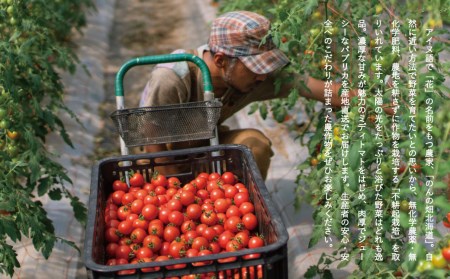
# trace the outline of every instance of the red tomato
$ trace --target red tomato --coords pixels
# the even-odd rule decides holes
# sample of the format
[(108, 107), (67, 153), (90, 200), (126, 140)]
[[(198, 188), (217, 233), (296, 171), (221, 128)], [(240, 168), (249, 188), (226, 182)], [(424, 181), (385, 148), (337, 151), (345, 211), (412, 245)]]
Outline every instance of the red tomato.
[(207, 178), (198, 176), (197, 179), (196, 177), (192, 183), (193, 184), (196, 186), (197, 190), (204, 189), (206, 188), (207, 182)]
[(191, 231), (196, 229), (196, 223), (191, 220), (186, 220), (188, 221), (183, 221), (183, 222), (180, 228), (182, 233), (187, 233), (185, 232)]
[(196, 227), (196, 232), (200, 235), (202, 235), (204, 231), (208, 226), (205, 224), (198, 224)]
[(117, 242), (118, 242), (120, 238), (119, 235), (119, 231), (115, 228), (107, 228), (105, 232), (105, 238), (108, 243)]
[[(160, 251), (159, 250), (160, 255), (164, 256), (168, 256), (169, 254), (169, 252), (170, 242), (164, 241), (162, 244)], [(156, 262), (156, 259), (155, 260)]]
[(147, 234), (145, 230), (141, 228), (137, 228), (133, 230), (130, 235), (130, 239), (134, 242), (132, 243), (142, 243)]
[(180, 200), (174, 199), (170, 199), (167, 203), (167, 207), (172, 211), (181, 211), (183, 207), (183, 205)]
[(170, 225), (165, 227), (163, 235), (164, 240), (170, 243), (171, 242), (176, 239), (176, 238), (180, 236), (180, 230), (177, 228), (179, 227), (171, 226)]
[(181, 187), (181, 183), (179, 179), (176, 177), (171, 177), (167, 179), (167, 182), (168, 188), (173, 188), (177, 189)]
[(242, 216), (242, 214), (238, 207), (235, 205), (231, 205), (226, 211), (226, 217), (229, 218), (233, 216), (238, 216), (238, 217)]
[(220, 189), (222, 187), (223, 183), (221, 179), (216, 179), (218, 180), (208, 180), (206, 188), (207, 191), (210, 192), (215, 189)]
[(118, 243), (120, 245), (126, 245), (130, 246), (128, 245), (132, 244), (132, 242), (130, 238), (128, 237), (124, 237), (120, 238), (120, 239)]
[(182, 225), (184, 220), (184, 218), (183, 214), (179, 211), (173, 211), (169, 213), (168, 218), (169, 222), (173, 224), (178, 227)]
[(162, 244), (162, 242), (161, 238), (155, 235), (150, 234), (145, 237), (143, 241), (143, 247), (147, 247), (151, 249), (154, 253), (158, 252), (161, 248)]
[(116, 256), (115, 254), (116, 259), (123, 259), (128, 260), (133, 257), (132, 250), (129, 245), (119, 245), (116, 250)]
[(197, 187), (194, 185), (196, 184), (188, 183), (186, 184), (182, 187), (183, 190), (191, 192), (195, 194), (197, 190)]
[[(138, 260), (138, 263), (147, 263), (152, 262), (152, 259), (150, 258), (143, 258)], [(153, 267), (149, 267), (151, 268), (141, 268), (140, 270), (145, 273), (151, 272), (155, 271), (155, 268)]]
[(226, 248), (226, 244), (235, 237), (235, 234), (230, 231), (225, 230), (222, 234), (220, 234), (218, 238), (218, 242), (221, 248), (224, 249)]
[(122, 220), (120, 221), (127, 219), (127, 215), (128, 217), (131, 213), (131, 211), (129, 207), (124, 205), (118, 208), (117, 214), (118, 220)]
[(239, 209), (242, 215), (244, 215), (248, 213), (254, 213), (254, 207), (253, 203), (249, 202), (243, 202), (239, 207)]
[(111, 242), (107, 244), (105, 249), (106, 255), (109, 258), (114, 258), (116, 255), (117, 246), (118, 248), (119, 246), (120, 245), (114, 242)]
[(225, 230), (229, 230), (234, 233), (236, 233), (240, 231), (244, 228), (244, 226), (240, 217), (236, 216), (230, 216), (226, 221), (224, 225)]
[(141, 214), (137, 219), (133, 221), (133, 228), (141, 228), (145, 230), (149, 229), (148, 228), (149, 223), (148, 222)]
[(246, 187), (243, 183), (237, 183), (234, 185), (238, 190), (240, 192), (248, 192), (248, 189)]
[(212, 180), (216, 180), (222, 177), (221, 176), (219, 173), (214, 172), (209, 174), (207, 179), (211, 181)]
[(169, 197), (172, 198), (176, 197), (175, 198), (178, 199), (177, 196), (180, 196), (176, 194), (178, 193), (177, 192), (178, 190), (174, 188), (171, 188), (167, 189), (165, 194)]
[(221, 179), (222, 179), (224, 183), (229, 184), (234, 184), (236, 181), (234, 174), (231, 172), (224, 172), (221, 177)]
[(116, 210), (110, 210), (106, 212), (105, 213), (105, 223), (108, 223), (113, 220), (117, 220), (118, 218), (118, 211)]
[(218, 235), (216, 231), (211, 227), (206, 227), (202, 234), (203, 238), (204, 237), (210, 242), (211, 242), (216, 238), (217, 238)]
[(157, 195), (158, 200), (159, 204), (159, 205), (163, 205), (167, 203), (169, 199), (169, 197), (165, 195)]
[(249, 200), (249, 193), (247, 192), (240, 192), (235, 195), (234, 200), (235, 205), (239, 207), (242, 203), (250, 201)]
[(180, 201), (182, 205), (187, 206), (194, 203), (195, 199), (195, 196), (193, 192), (185, 190), (182, 190), (180, 194)]
[(218, 242), (213, 241), (215, 242), (210, 242), (209, 245), (208, 250), (209, 250), (214, 254), (218, 254), (221, 250), (221, 248), (219, 244), (218, 243)]
[(106, 228), (117, 228), (120, 222), (121, 221), (119, 221), (116, 219), (112, 219), (107, 222), (106, 223)]
[(227, 218), (225, 214), (223, 213), (217, 213), (218, 222), (216, 223), (223, 225), (225, 222)]
[[(210, 255), (213, 253), (209, 250), (205, 249), (200, 251), (199, 250), (198, 256), (205, 256)], [(208, 265), (212, 263), (212, 261), (203, 261), (201, 262), (197, 262), (191, 264), (194, 266), (201, 266)]]
[(145, 182), (143, 175), (139, 173), (134, 173), (129, 179), (130, 186), (135, 187), (139, 187), (139, 188), (143, 186)]
[(252, 230), (256, 228), (258, 223), (257, 221), (257, 217), (252, 213), (248, 213), (242, 216), (242, 223), (244, 224), (245, 228), (251, 231)]
[(124, 235), (129, 235), (133, 230), (133, 224), (132, 222), (128, 220), (124, 220), (119, 223), (118, 228), (117, 228), (120, 233)]
[(237, 188), (234, 186), (229, 185), (229, 186), (224, 187), (224, 193), (226, 198), (234, 198), (235, 195), (239, 192), (238, 188)]
[(264, 240), (259, 236), (255, 236), (251, 237), (248, 244), (248, 248), (256, 248), (264, 246)]
[(118, 191), (113, 192), (112, 197), (112, 199), (113, 203), (119, 206), (122, 205), (122, 198), (125, 193), (125, 192), (120, 190)]
[(191, 248), (195, 249), (199, 251), (201, 251), (208, 248), (209, 247), (209, 243), (207, 239), (206, 238), (202, 236), (197, 236), (199, 237), (194, 238), (191, 245)]
[(219, 224), (217, 224), (211, 227), (216, 231), (217, 235), (219, 235), (224, 232), (224, 228), (223, 225)]
[(152, 204), (156, 206), (160, 206), (159, 201), (155, 193), (154, 195), (148, 194), (150, 195), (145, 196), (143, 200), (145, 206), (147, 204)]
[(212, 226), (216, 224), (217, 222), (217, 215), (214, 211), (210, 210), (211, 211), (206, 211), (203, 213), (202, 214), (200, 218), (201, 223), (205, 224), (208, 226)]
[(142, 199), (135, 199), (131, 204), (130, 209), (131, 207), (131, 212), (136, 214), (140, 214), (142, 210), (143, 206), (144, 208), (144, 203)]
[(169, 254), (174, 258), (180, 258), (185, 256), (186, 250), (184, 243), (180, 242), (174, 241), (171, 244), (170, 242), (169, 250)]
[(159, 213), (160, 213), (157, 207), (153, 204), (147, 204), (142, 207), (141, 214), (144, 218), (145, 220), (150, 221), (158, 217)]
[(165, 195), (167, 190), (165, 187), (161, 186), (156, 186), (155, 191), (154, 189), (155, 194), (159, 196), (161, 195)]
[[(155, 235), (159, 237), (161, 237), (163, 236), (164, 228), (164, 224), (159, 219), (155, 219), (150, 222), (148, 228), (148, 234), (151, 235)], [(155, 221), (157, 222), (152, 222)]]
[(128, 185), (124, 182), (120, 180), (115, 180), (113, 183), (113, 191), (117, 191), (120, 190), (126, 192), (128, 192)]
[(166, 207), (161, 207), (159, 211), (158, 217), (164, 224), (168, 224), (170, 222), (169, 219), (169, 215), (172, 210)]
[(201, 189), (197, 191), (196, 195), (204, 201), (205, 200), (209, 198), (209, 193), (208, 191), (204, 189)]
[(234, 238), (234, 239), (240, 243), (242, 247), (247, 247), (249, 242), (250, 236), (248, 231), (242, 231), (237, 233), (236, 234)]
[(242, 247), (240, 243), (236, 240), (233, 239), (227, 242), (225, 249), (227, 252), (232, 252), (237, 251), (242, 249)]
[(217, 200), (218, 199), (225, 198), (225, 195), (223, 191), (219, 188), (215, 189), (214, 188), (211, 192), (210, 190), (210, 198), (213, 202)]
[(187, 231), (184, 235), (185, 239), (187, 243), (192, 243), (193, 239), (199, 236), (201, 236), (195, 231), (197, 230), (190, 230), (192, 231)]
[(185, 212), (188, 218), (192, 220), (195, 220), (199, 219), (202, 213), (202, 209), (200, 205), (196, 204), (191, 204), (189, 205), (188, 205)]
[(150, 193), (151, 191), (152, 193), (155, 189), (157, 187), (151, 183), (147, 182), (142, 186), (143, 191), (144, 190), (145, 190)]
[(155, 186), (159, 186), (166, 187), (167, 185), (167, 179), (164, 175), (160, 174), (157, 172), (156, 171), (152, 177), (151, 182), (151, 183), (155, 185)]
[(153, 252), (149, 247), (143, 246), (144, 247), (141, 247), (135, 252), (135, 256), (137, 259), (150, 258), (153, 256)]
[(125, 193), (122, 198), (122, 205), (131, 205), (131, 204), (135, 199), (135, 198), (134, 194), (129, 192), (130, 193)]
[(198, 255), (198, 250), (196, 249), (191, 248), (187, 250), (185, 254), (186, 257), (197, 257)]
[(139, 215), (134, 213), (130, 213), (126, 218), (126, 220), (133, 222), (140, 217), (139, 216)]
[(144, 199), (148, 194), (149, 192), (148, 191), (143, 189), (139, 189), (138, 191), (134, 192), (135, 199), (140, 200), (144, 200)]
[(450, 246), (446, 247), (441, 250), (441, 252), (443, 256), (447, 261), (448, 262), (450, 262)]

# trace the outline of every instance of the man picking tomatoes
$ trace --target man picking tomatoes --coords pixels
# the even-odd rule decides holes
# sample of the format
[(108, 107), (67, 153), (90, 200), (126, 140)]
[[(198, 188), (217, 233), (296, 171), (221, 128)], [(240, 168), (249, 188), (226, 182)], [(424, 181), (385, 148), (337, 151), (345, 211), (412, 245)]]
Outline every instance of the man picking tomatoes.
[[(270, 27), (270, 23), (268, 19), (256, 13), (245, 11), (236, 11), (224, 14), (213, 21), (208, 43), (194, 50), (178, 50), (173, 53), (192, 53), (204, 60), (210, 71), (215, 95), (223, 104), (219, 125), (232, 115), (252, 102), (287, 97), (292, 87), (298, 88), (301, 95), (315, 100), (324, 101), (324, 82), (310, 77), (295, 75), (290, 84), (283, 85), (280, 92), (276, 93), (274, 80), (280, 75), (288, 75), (281, 70), (290, 62), (288, 58), (281, 50), (277, 49), (268, 34)], [(204, 95), (200, 69), (190, 62), (176, 62), (156, 65), (142, 94), (140, 105), (142, 107), (202, 101)], [(252, 151), (263, 178), (266, 177), (272, 155), (271, 142), (263, 133), (255, 129), (230, 130), (219, 126), (219, 140), (221, 144), (242, 144), (248, 146)], [(153, 152), (181, 148), (185, 148), (209, 144), (204, 141), (146, 146), (146, 152)], [(333, 92), (332, 105), (339, 106), (341, 102), (337, 93), (339, 85), (333, 85)], [(310, 91), (306, 90), (300, 85), (303, 80)]]

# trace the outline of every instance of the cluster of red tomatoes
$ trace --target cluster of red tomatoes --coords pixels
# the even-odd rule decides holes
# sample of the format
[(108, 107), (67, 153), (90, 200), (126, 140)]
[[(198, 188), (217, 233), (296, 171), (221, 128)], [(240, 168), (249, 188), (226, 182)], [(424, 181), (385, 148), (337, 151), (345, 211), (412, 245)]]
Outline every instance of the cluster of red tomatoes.
[[(106, 202), (105, 212), (105, 230), (107, 265), (117, 265), (169, 260), (187, 257), (195, 257), (259, 247), (264, 246), (264, 240), (257, 232), (258, 221), (255, 212), (255, 207), (249, 197), (249, 192), (245, 185), (239, 182), (237, 177), (230, 171), (222, 173), (200, 173), (195, 179), (183, 185), (177, 177), (167, 177), (156, 172), (147, 183), (141, 173), (134, 172), (129, 179), (130, 187), (123, 181), (117, 180), (112, 184), (113, 191), (109, 196)], [(158, 271), (161, 267), (141, 268), (142, 272)], [(234, 261), (236, 257), (227, 257), (218, 260), (219, 263)], [(194, 267), (213, 263), (207, 260), (193, 263)], [(248, 259), (259, 258), (259, 254), (251, 253), (242, 257)], [(122, 270), (118, 274), (134, 274), (136, 270)], [(166, 268), (183, 268), (186, 264), (170, 265)]]

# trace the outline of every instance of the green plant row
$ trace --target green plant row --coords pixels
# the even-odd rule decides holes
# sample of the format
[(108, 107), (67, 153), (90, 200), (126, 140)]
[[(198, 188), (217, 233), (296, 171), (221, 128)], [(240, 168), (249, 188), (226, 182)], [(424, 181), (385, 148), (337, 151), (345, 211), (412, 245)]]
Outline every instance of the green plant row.
[[(353, 262), (357, 267), (349, 278), (445, 278), (449, 276), (449, 263), (442, 259), (442, 253), (448, 245), (447, 236), (441, 235), (437, 229), (446, 219), (450, 206), (446, 191), (450, 186), (450, 141), (449, 62), (444, 57), (449, 55), (449, 36), (450, 2), (434, 0), (347, 1), (243, 0), (237, 1), (221, 1), (221, 12), (241, 9), (254, 11), (266, 15), (272, 22), (271, 35), (275, 43), (290, 57), (291, 63), (287, 71), (337, 83), (348, 82), (348, 87), (354, 95), (348, 106), (336, 107), (324, 106), (317, 110), (317, 102), (299, 96), (302, 84), (287, 98), (258, 103), (251, 106), (251, 112), (259, 112), (263, 118), (271, 117), (289, 126), (301, 144), (308, 147), (309, 157), (299, 161), (296, 194), (296, 206), (306, 202), (314, 207), (314, 227), (310, 242), (310, 248), (319, 243), (332, 242), (334, 252), (322, 256), (316, 265), (311, 266), (305, 274), (305, 278), (332, 278), (331, 266), (342, 268)], [(308, 116), (306, 128), (297, 130), (295, 119), (304, 110)], [(397, 111), (379, 107), (379, 99), (383, 104), (392, 105), (394, 92), (399, 92)], [(393, 46), (393, 21), (398, 21), (398, 48)], [(345, 70), (343, 52), (348, 54), (349, 67)], [(423, 240), (432, 234), (433, 244), (428, 244)], [(361, 19), (366, 23), (366, 32), (361, 29)], [(348, 42), (349, 49), (343, 50), (344, 42)], [(366, 51), (359, 54), (360, 47)]]
[(63, 242), (78, 249), (74, 243), (56, 235), (53, 224), (39, 199), (46, 196), (53, 200), (70, 199), (76, 219), (84, 225), (86, 218), (86, 209), (83, 203), (69, 191), (66, 185), (71, 183), (64, 167), (54, 160), (55, 156), (46, 149), (46, 136), (50, 133), (58, 133), (68, 145), (73, 146), (58, 113), (65, 112), (75, 118), (77, 117), (63, 103), (64, 89), (58, 72), (65, 71), (73, 73), (78, 60), (74, 52), (74, 45), (70, 40), (74, 29), (79, 31), (86, 24), (85, 14), (87, 10), (95, 8), (91, 0), (59, 0), (55, 1), (37, 0), (0, 0), (0, 179), (0, 273), (12, 276), (19, 265), (13, 243), (19, 243), (23, 237), (31, 238), (35, 249), (41, 253), (45, 258), (49, 257), (56, 242)]

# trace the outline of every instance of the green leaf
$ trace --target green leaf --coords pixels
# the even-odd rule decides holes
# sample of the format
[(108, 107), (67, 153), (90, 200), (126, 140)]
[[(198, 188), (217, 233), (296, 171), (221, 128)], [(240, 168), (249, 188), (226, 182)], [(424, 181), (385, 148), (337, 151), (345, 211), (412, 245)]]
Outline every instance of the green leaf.
[(450, 212), (450, 205), (449, 201), (448, 201), (446, 196), (440, 195), (435, 198), (434, 203), (435, 206), (441, 209), (445, 212)]
[(322, 276), (323, 279), (333, 279), (333, 274), (332, 276), (331, 270), (327, 269), (325, 269)]
[(73, 207), (75, 218), (84, 226), (86, 225), (87, 215), (87, 209), (84, 204), (80, 202), (78, 197), (71, 197), (71, 206)]
[(250, 109), (248, 113), (250, 115), (254, 113), (258, 110), (259, 106), (259, 103), (257, 102), (255, 102), (250, 105)]
[(358, 167), (360, 164), (360, 152), (359, 154), (360, 147), (360, 143), (358, 140), (351, 145), (349, 153), (349, 164), (351, 169), (355, 171)]
[(262, 102), (259, 107), (259, 112), (262, 118), (265, 119), (267, 118), (268, 112), (267, 104), (263, 102)]
[(48, 192), (52, 184), (52, 183), (49, 177), (46, 177), (39, 180), (38, 189), (38, 196), (42, 196)]
[(306, 272), (305, 271), (304, 277), (307, 278), (312, 278), (316, 276), (318, 271), (318, 268), (315, 264), (314, 266), (310, 266)]
[(61, 200), (62, 196), (62, 193), (60, 189), (56, 188), (54, 189), (53, 189), (48, 192), (48, 197), (49, 195), (50, 199), (55, 200)]
[(1, 235), (6, 233), (11, 239), (14, 242), (21, 239), (21, 235), (19, 230), (17, 227), (17, 226), (14, 221), (4, 218), (2, 218), (2, 220), (0, 223), (0, 235)]
[(363, 259), (361, 263), (361, 270), (367, 273), (370, 273), (370, 270), (374, 268), (373, 261), (375, 255), (375, 251), (371, 249), (368, 249), (364, 251), (362, 255), (363, 255)]
[(318, 224), (314, 225), (313, 230), (308, 246), (308, 248), (310, 248), (317, 244), (320, 238), (324, 236), (324, 234), (323, 225), (316, 225)]

